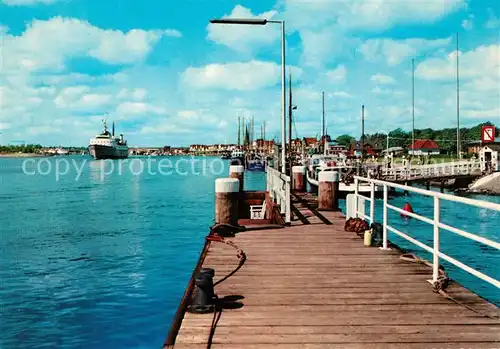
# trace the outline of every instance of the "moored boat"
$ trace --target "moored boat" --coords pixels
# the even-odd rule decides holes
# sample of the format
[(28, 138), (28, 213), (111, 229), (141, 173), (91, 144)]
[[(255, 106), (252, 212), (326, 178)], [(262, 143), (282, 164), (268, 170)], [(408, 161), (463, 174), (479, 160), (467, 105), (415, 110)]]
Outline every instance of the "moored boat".
[[(339, 182), (339, 192), (344, 195), (355, 192), (355, 185), (352, 177), (356, 170), (355, 166), (347, 165), (345, 156), (339, 155), (319, 155), (315, 154), (310, 157), (307, 166), (307, 171), (306, 175), (308, 183), (312, 190), (317, 190), (318, 185), (319, 173), (323, 171), (335, 171), (339, 172), (340, 179)], [(368, 193), (371, 191), (371, 187), (369, 183), (360, 183), (358, 186), (358, 193)], [(375, 192), (380, 192), (382, 189), (375, 185)]]
[(252, 154), (246, 158), (246, 170), (249, 171), (258, 171), (262, 172), (265, 171), (265, 166), (266, 162), (264, 157), (254, 154)]
[(245, 166), (245, 155), (244, 151), (238, 150), (236, 150), (231, 153), (230, 164), (233, 165), (240, 165)]

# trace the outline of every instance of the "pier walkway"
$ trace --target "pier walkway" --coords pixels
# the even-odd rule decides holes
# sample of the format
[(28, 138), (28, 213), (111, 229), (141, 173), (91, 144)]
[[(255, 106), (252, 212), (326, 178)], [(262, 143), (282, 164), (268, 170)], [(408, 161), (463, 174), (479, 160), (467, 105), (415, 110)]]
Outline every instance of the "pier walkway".
[[(236, 273), (216, 286), (215, 290), (222, 303), (221, 313), (195, 314), (185, 313), (174, 348), (178, 349), (225, 348), (229, 349), (304, 348), (312, 349), (333, 348), (345, 349), (438, 348), (500, 348), (500, 324), (497, 307), (457, 284), (453, 283), (445, 290), (458, 301), (474, 308), (476, 312), (434, 293), (428, 281), (433, 271), (428, 267), (400, 259), (401, 252), (394, 248), (387, 252), (374, 247), (364, 247), (362, 239), (354, 233), (344, 231), (345, 218), (341, 212), (317, 212), (314, 208), (315, 202), (309, 194), (292, 197), (292, 226), (281, 229), (250, 231), (240, 233), (230, 240), (246, 253), (246, 262)], [(239, 264), (235, 249), (223, 243), (210, 242), (203, 266), (215, 268), (215, 281), (220, 280)]]

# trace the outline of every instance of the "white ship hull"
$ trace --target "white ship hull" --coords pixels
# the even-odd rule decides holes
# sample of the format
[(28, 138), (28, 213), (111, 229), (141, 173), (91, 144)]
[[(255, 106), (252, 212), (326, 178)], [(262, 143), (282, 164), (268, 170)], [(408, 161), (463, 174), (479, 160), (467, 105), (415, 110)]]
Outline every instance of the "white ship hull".
[[(354, 183), (346, 185), (342, 180), (339, 184), (339, 192), (342, 194), (347, 194), (354, 193), (355, 191), (355, 187)], [(371, 188), (369, 184), (361, 183), (360, 183), (358, 187), (358, 193), (369, 193), (371, 192)], [(318, 181), (313, 178), (309, 176), (309, 173), (307, 173), (307, 180), (310, 186), (315, 190), (316, 190), (319, 184)], [(377, 186), (375, 186), (375, 192), (379, 192), (380, 188)]]

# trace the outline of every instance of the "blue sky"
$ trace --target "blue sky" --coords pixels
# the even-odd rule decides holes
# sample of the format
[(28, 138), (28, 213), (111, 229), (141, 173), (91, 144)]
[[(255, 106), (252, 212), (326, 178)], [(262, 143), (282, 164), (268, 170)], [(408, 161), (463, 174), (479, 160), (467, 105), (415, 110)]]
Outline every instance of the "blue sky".
[(47, 145), (88, 145), (88, 139), (101, 130), (101, 119), (106, 113), (133, 146), (188, 145), (194, 143), (236, 142), (237, 116), (255, 117), (256, 134), (265, 120), (268, 138), (280, 137), (280, 25), (254, 26), (209, 25), (209, 19), (223, 16), (285, 19), (287, 32), (287, 72), (292, 72), (296, 122), (293, 133), (300, 137), (317, 135), (321, 126), (321, 91), (325, 91), (328, 131), (333, 137), (347, 132), (359, 137), (361, 104), (366, 106), (366, 133), (383, 132), (399, 127), (411, 129), (411, 59), (415, 58), (416, 128), (456, 127), (455, 68), (455, 34), (459, 32), (461, 85), (460, 102), (461, 124), (466, 126), (488, 121), (500, 124), (500, 8), (496, 1), (485, 0), (409, 1), (360, 0), (355, 2), (282, 0), (272, 1), (255, 1), (69, 0), (0, 0), (1, 90), (0, 144), (19, 140)]

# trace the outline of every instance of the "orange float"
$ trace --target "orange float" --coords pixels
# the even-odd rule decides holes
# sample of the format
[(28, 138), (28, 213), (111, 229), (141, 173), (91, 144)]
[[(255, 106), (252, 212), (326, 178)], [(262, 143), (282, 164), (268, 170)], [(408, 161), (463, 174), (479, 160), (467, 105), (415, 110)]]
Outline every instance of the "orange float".
[[(415, 213), (414, 212), (410, 203), (408, 202), (406, 202), (403, 208), (403, 211), (411, 213)], [(404, 213), (400, 213), (401, 217), (405, 218), (410, 219), (411, 217)]]

